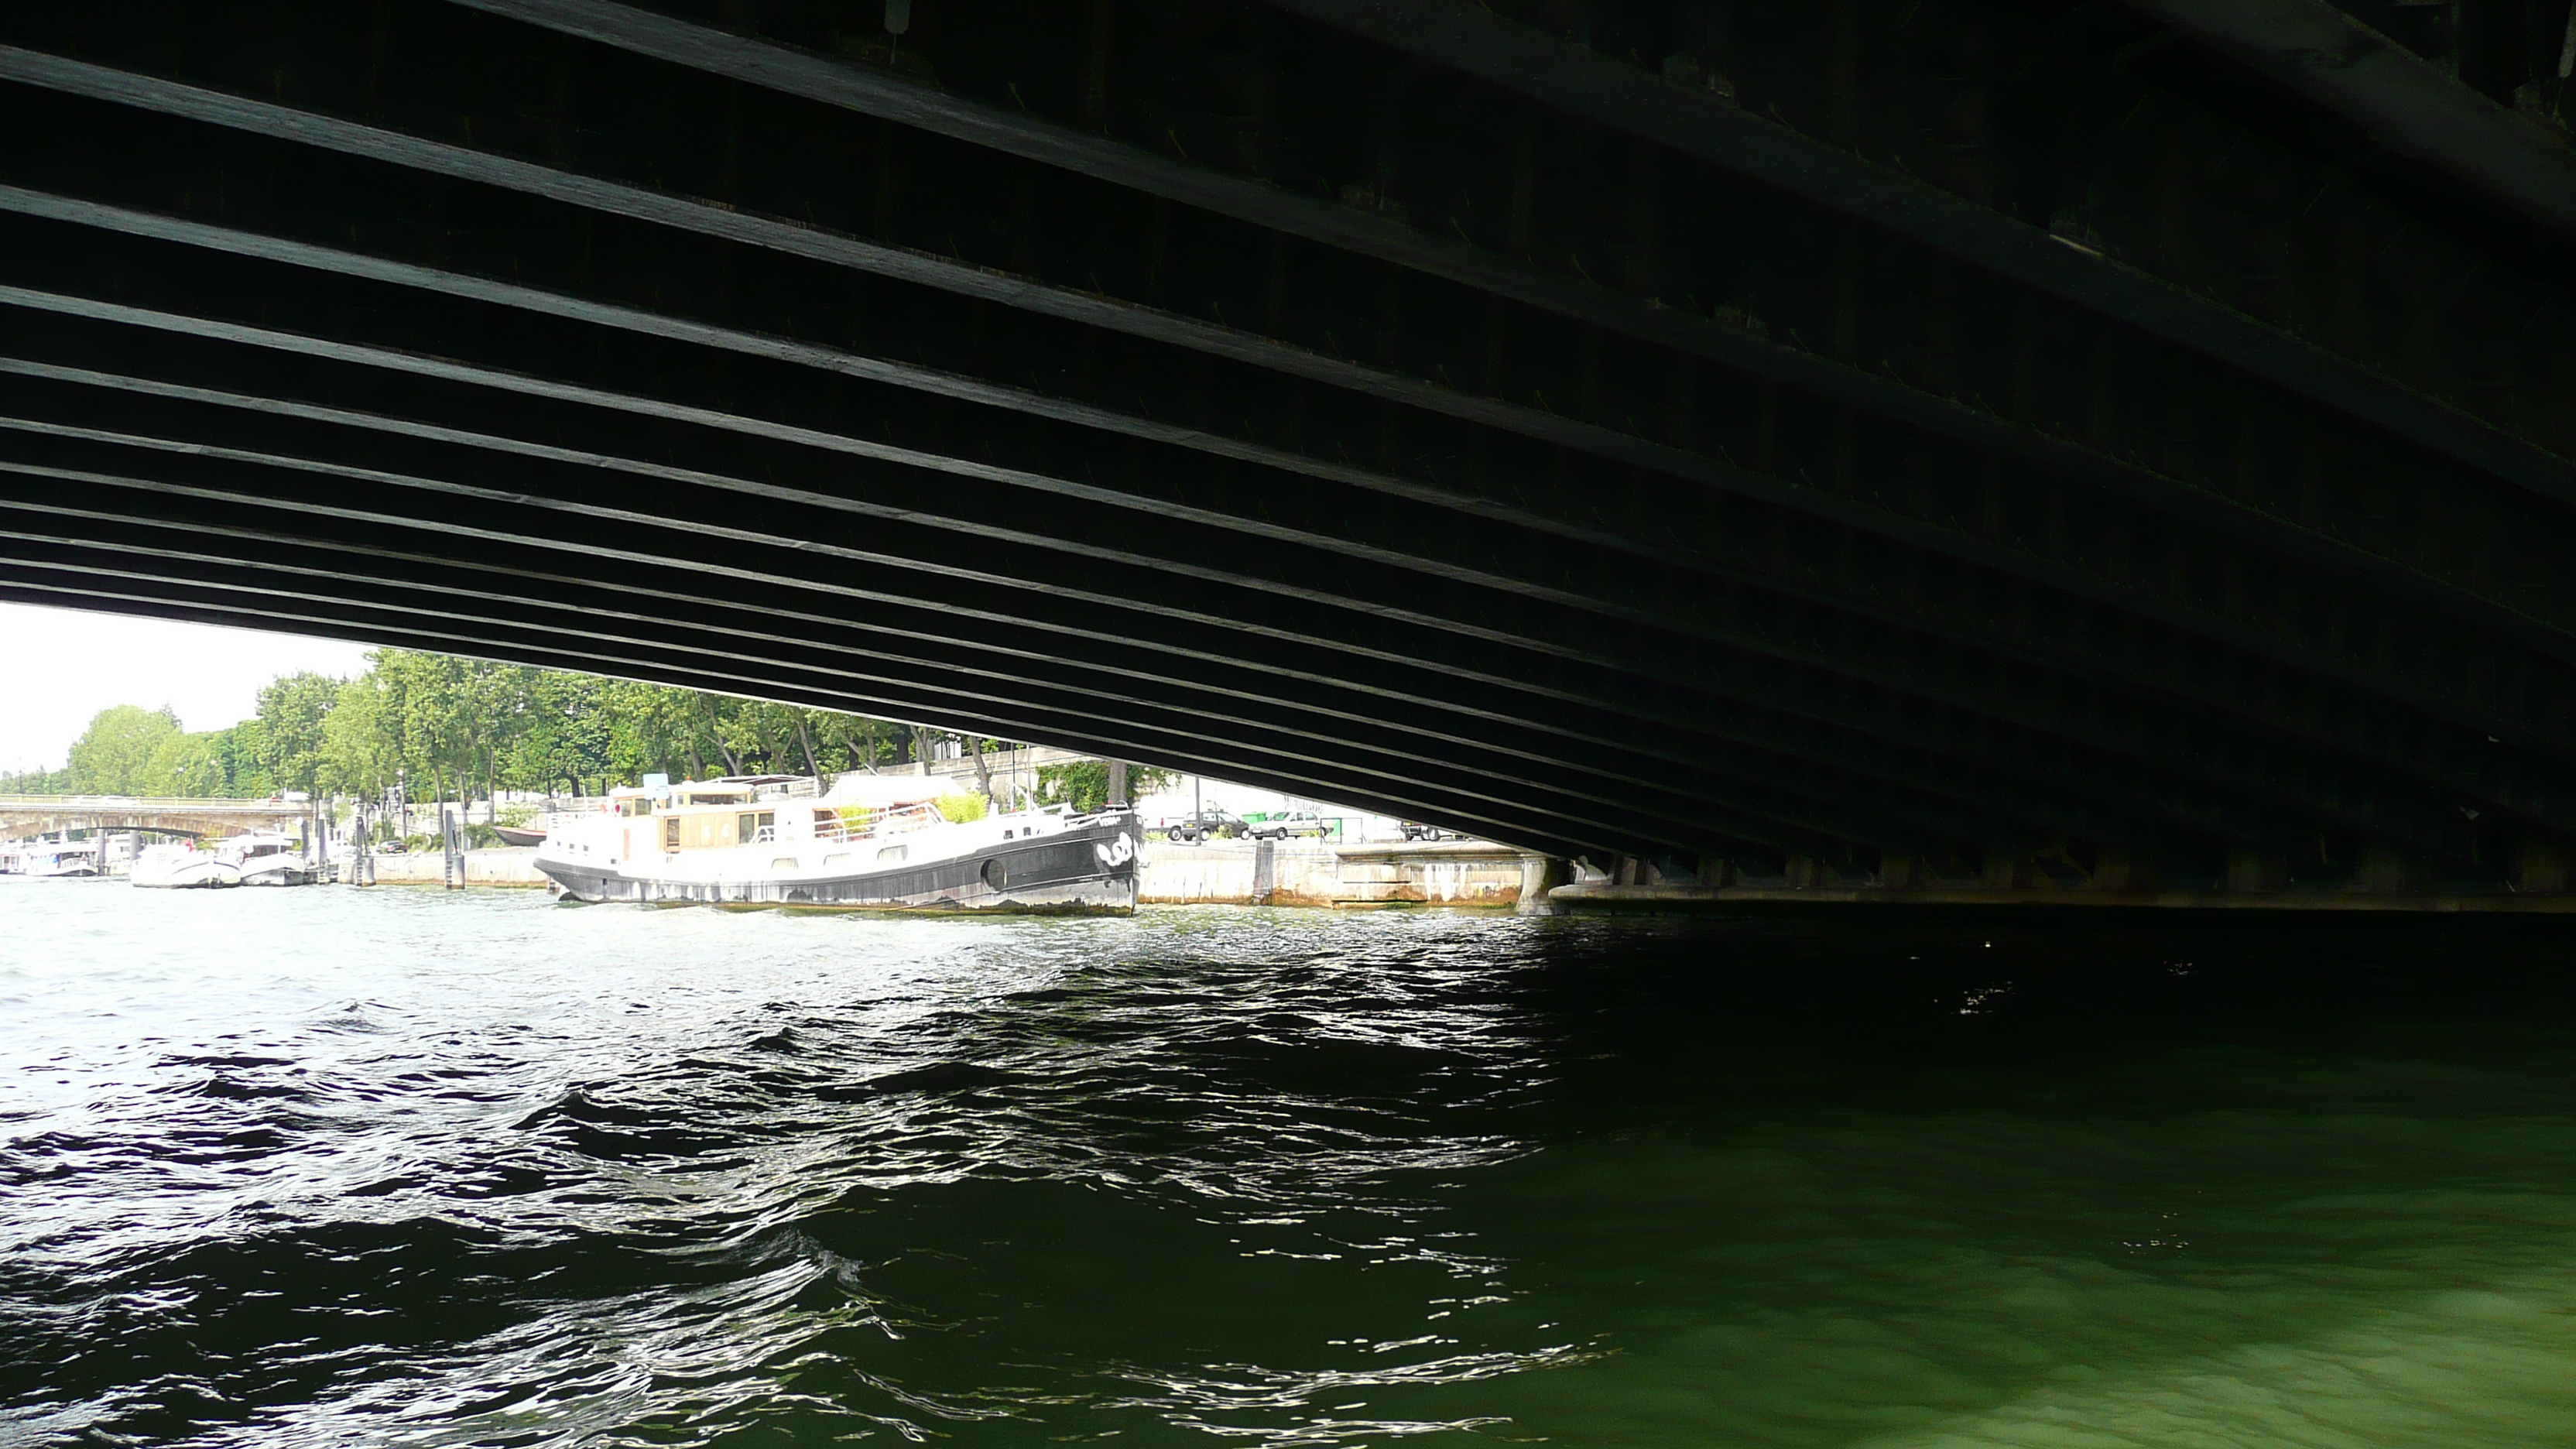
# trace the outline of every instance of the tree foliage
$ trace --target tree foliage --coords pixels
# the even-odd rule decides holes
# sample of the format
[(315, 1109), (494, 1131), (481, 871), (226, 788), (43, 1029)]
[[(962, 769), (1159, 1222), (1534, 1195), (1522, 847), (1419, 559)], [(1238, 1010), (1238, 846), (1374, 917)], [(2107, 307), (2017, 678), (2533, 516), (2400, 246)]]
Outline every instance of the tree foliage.
[[(1012, 746), (868, 717), (599, 677), (393, 649), (371, 651), (367, 672), (346, 681), (308, 672), (277, 678), (259, 692), (257, 716), (224, 730), (186, 733), (173, 712), (122, 705), (99, 714), (72, 750), (66, 770), (23, 776), (22, 792), (255, 797), (290, 790), (374, 797), (399, 783), (413, 801), (493, 798), (496, 791), (589, 794), (657, 772), (677, 778), (756, 773), (825, 774), (908, 766), (956, 739), (970, 759)], [(1105, 782), (1104, 765), (1047, 767), (1067, 783), (1046, 793), (1094, 809)], [(1134, 788), (1149, 791), (1160, 772), (1138, 771)], [(990, 792), (989, 770), (977, 770), (977, 787)]]
[(101, 711), (69, 750), (67, 768), (74, 793), (132, 795), (162, 793), (154, 788), (174, 760), (170, 755), (181, 735), (181, 725), (172, 709), (149, 710), (133, 705), (120, 705)]
[(314, 792), (321, 787), (329, 718), (339, 701), (344, 681), (308, 671), (279, 677), (263, 688), (258, 695), (256, 758), (280, 789)]
[[(1109, 762), (1097, 760), (1086, 760), (1040, 766), (1038, 796), (1047, 803), (1067, 803), (1078, 812), (1086, 813), (1099, 810), (1109, 802)], [(1129, 801), (1170, 787), (1179, 778), (1169, 771), (1130, 765), (1128, 785)]]
[(0, 794), (58, 795), (72, 793), (69, 768), (54, 770), (38, 769), (0, 773)]

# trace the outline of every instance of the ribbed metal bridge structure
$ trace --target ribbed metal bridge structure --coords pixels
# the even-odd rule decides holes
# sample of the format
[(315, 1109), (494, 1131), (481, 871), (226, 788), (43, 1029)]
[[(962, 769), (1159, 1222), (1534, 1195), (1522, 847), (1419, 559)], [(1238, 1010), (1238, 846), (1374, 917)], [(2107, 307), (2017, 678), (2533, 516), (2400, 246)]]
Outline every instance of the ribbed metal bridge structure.
[(1563, 854), (1706, 879), (2564, 885), (2576, 800), (2576, 169), (2566, 139), (2567, 0), (2330, 8), (2313, 0), (1271, 0), (81, 0), (0, 6), (0, 596), (350, 637), (830, 705), (1252, 780)]

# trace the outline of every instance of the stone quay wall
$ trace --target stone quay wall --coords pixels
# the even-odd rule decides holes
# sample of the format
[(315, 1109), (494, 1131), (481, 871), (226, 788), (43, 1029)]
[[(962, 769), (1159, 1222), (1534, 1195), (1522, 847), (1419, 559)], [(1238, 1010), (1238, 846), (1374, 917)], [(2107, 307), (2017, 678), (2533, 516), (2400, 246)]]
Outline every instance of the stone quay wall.
[(1196, 845), (1147, 841), (1141, 901), (1150, 904), (1236, 904), (1361, 908), (1420, 904), (1510, 908), (1520, 902), (1529, 873), (1523, 852), (1477, 841), (1338, 845), (1304, 841), (1212, 841)]

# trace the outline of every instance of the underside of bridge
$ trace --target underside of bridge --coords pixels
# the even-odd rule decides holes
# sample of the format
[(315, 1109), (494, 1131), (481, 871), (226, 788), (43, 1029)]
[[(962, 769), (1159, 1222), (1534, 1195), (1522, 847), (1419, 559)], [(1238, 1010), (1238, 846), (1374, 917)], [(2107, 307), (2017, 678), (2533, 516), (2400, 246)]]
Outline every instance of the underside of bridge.
[(2568, 0), (2133, 0), (651, 0), (55, 0), (0, 12), (0, 597), (347, 637), (825, 705), (1228, 776), (1566, 854), (1715, 879), (2566, 883), (2576, 804), (2576, 193)]

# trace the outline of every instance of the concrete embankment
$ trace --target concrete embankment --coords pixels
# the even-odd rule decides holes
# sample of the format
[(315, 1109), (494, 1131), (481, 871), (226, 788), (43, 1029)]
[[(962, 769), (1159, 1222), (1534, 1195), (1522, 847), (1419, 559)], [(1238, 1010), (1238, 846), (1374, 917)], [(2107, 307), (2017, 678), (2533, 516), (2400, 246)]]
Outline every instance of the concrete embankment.
[[(1414, 904), (1508, 907), (1522, 899), (1531, 858), (1509, 848), (1476, 842), (1335, 845), (1315, 842), (1215, 841), (1194, 845), (1147, 841), (1140, 898), (1146, 904), (1243, 904), (1360, 908)], [(498, 848), (464, 852), (466, 885), (540, 887), (547, 881), (534, 865), (534, 849)], [(443, 885), (445, 859), (437, 852), (373, 857), (376, 884)]]
[[(464, 851), (465, 883), (474, 886), (543, 887), (548, 881), (536, 868), (534, 848), (489, 848)], [(437, 886), (445, 884), (445, 863), (442, 853), (430, 851), (413, 854), (377, 855), (372, 858), (375, 882), (381, 885), (409, 884)], [(350, 879), (344, 864), (342, 880)]]
[(1521, 899), (1525, 874), (1524, 855), (1509, 848), (1476, 842), (1399, 843), (1338, 845), (1316, 842), (1213, 841), (1195, 845), (1148, 841), (1140, 900), (1150, 904), (1260, 904), (1358, 908), (1413, 904), (1511, 907)]

